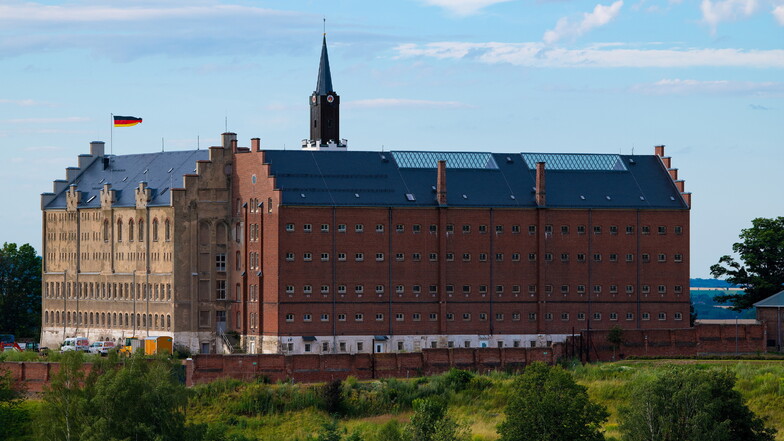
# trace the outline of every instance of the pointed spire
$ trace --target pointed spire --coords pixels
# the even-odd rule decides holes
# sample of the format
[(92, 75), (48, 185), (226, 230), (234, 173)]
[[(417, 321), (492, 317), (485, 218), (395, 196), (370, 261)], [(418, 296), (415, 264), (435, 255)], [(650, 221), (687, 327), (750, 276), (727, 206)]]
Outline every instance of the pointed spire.
[(332, 84), (326, 41), (326, 36), (324, 33), (322, 49), (316, 89), (315, 91), (316, 95), (326, 95), (330, 92), (334, 92)]

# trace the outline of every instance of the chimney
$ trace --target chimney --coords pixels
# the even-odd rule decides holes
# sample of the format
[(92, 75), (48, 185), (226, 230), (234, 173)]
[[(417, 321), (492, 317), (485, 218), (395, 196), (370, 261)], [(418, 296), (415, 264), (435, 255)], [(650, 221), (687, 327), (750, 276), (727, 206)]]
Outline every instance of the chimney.
[(437, 201), (440, 206), (447, 206), (447, 198), (446, 175), (446, 160), (439, 160), (438, 163), (437, 186)]
[(90, 154), (93, 156), (99, 157), (103, 157), (104, 156), (104, 152), (105, 144), (103, 141), (92, 141), (90, 144)]
[(546, 197), (545, 174), (545, 162), (537, 162), (536, 167), (536, 190), (535, 197), (537, 206), (542, 207), (546, 206)]
[(258, 152), (261, 150), (260, 143), (260, 138), (252, 138), (251, 141), (251, 151)]
[(221, 134), (222, 140), (222, 147), (225, 149), (230, 149), (232, 146), (231, 141), (237, 139), (237, 137), (236, 133), (228, 132)]
[(664, 150), (665, 146), (663, 145), (658, 145), (660, 146), (655, 146), (655, 155), (660, 157), (664, 157)]
[(237, 151), (238, 143), (237, 139), (232, 139), (231, 142), (231, 149), (233, 153), (236, 153)]

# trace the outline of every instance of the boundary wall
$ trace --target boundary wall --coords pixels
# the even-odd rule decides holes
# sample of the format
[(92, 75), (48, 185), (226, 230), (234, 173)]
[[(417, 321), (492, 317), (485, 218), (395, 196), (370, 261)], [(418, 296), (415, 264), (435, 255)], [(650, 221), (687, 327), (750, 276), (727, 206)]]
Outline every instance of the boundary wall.
[[(264, 376), (272, 381), (323, 382), (352, 376), (362, 380), (392, 377), (402, 378), (436, 374), (455, 368), (484, 372), (499, 370), (515, 370), (535, 361), (554, 364), (562, 357), (576, 357), (586, 362), (622, 359), (632, 356), (645, 357), (693, 357), (711, 355), (757, 354), (766, 352), (766, 332), (762, 323), (754, 324), (703, 324), (687, 329), (661, 330), (623, 330), (621, 344), (615, 348), (607, 340), (608, 330), (583, 331), (575, 337), (547, 348), (480, 348), (426, 349), (420, 352), (405, 353), (280, 355), (271, 354), (249, 355), (198, 355), (184, 361), (185, 383), (190, 386), (228, 377), (248, 381)], [(28, 393), (35, 394), (42, 392), (43, 388), (59, 370), (59, 364), (51, 362), (2, 362), (0, 371), (8, 370), (15, 381), (24, 383)], [(84, 369), (88, 373), (93, 364), (85, 362)]]

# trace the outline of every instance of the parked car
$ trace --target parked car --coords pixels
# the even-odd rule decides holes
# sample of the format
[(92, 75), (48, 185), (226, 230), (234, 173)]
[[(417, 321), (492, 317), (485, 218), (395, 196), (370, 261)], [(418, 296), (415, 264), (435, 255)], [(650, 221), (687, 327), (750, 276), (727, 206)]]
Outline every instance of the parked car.
[(97, 341), (92, 343), (89, 347), (88, 352), (95, 354), (107, 355), (109, 351), (115, 348), (115, 343), (111, 341)]
[(76, 351), (83, 351), (87, 352), (89, 348), (89, 340), (84, 337), (75, 337), (71, 338), (66, 338), (61, 346), (61, 352)]

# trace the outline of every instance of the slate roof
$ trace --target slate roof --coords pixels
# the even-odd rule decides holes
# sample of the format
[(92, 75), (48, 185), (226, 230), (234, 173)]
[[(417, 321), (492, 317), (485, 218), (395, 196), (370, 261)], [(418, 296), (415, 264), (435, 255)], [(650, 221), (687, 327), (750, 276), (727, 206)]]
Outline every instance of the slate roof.
[(413, 207), (436, 206), (435, 193), (438, 159), (447, 159), (447, 205), (454, 207), (535, 207), (535, 161), (546, 160), (546, 184), (547, 206), (551, 208), (689, 209), (657, 155), (618, 155), (456, 152), (332, 152), (267, 150), (265, 158), (282, 194), (283, 205), (313, 206), (409, 206)]
[[(688, 209), (660, 159), (653, 155), (613, 155), (526, 153), (449, 152), (367, 152), (359, 151), (337, 152), (266, 150), (265, 158), (281, 192), (283, 205), (310, 206), (436, 207), (435, 188), (437, 177), (437, 160), (447, 160), (447, 202), (450, 207), (535, 207), (535, 162), (546, 161), (547, 206), (551, 208), (656, 209)], [(82, 194), (80, 208), (100, 207), (100, 191), (105, 183), (110, 183), (117, 196), (115, 207), (135, 206), (135, 188), (144, 180), (152, 190), (151, 206), (164, 206), (170, 203), (170, 189), (182, 187), (182, 176), (194, 172), (197, 160), (208, 160), (208, 150), (191, 150), (115, 156), (110, 156), (109, 167), (105, 169), (102, 159), (96, 160), (71, 181)], [(54, 197), (43, 209), (65, 209), (65, 189)]]
[(753, 305), (755, 307), (784, 307), (784, 289), (782, 291), (769, 297), (758, 302)]
[[(209, 150), (190, 150), (141, 154), (106, 156), (109, 160), (109, 167), (105, 169), (102, 157), (97, 159), (71, 181), (67, 185), (76, 184), (77, 190), (82, 192), (80, 208), (100, 208), (100, 192), (106, 182), (111, 184), (116, 196), (115, 206), (124, 207), (135, 206), (135, 190), (141, 181), (145, 181), (152, 190), (152, 197), (149, 206), (164, 206), (170, 203), (170, 189), (183, 187), (183, 175), (194, 173), (196, 168), (196, 161), (209, 159)], [(66, 208), (66, 189), (57, 194), (43, 209), (50, 209)]]

